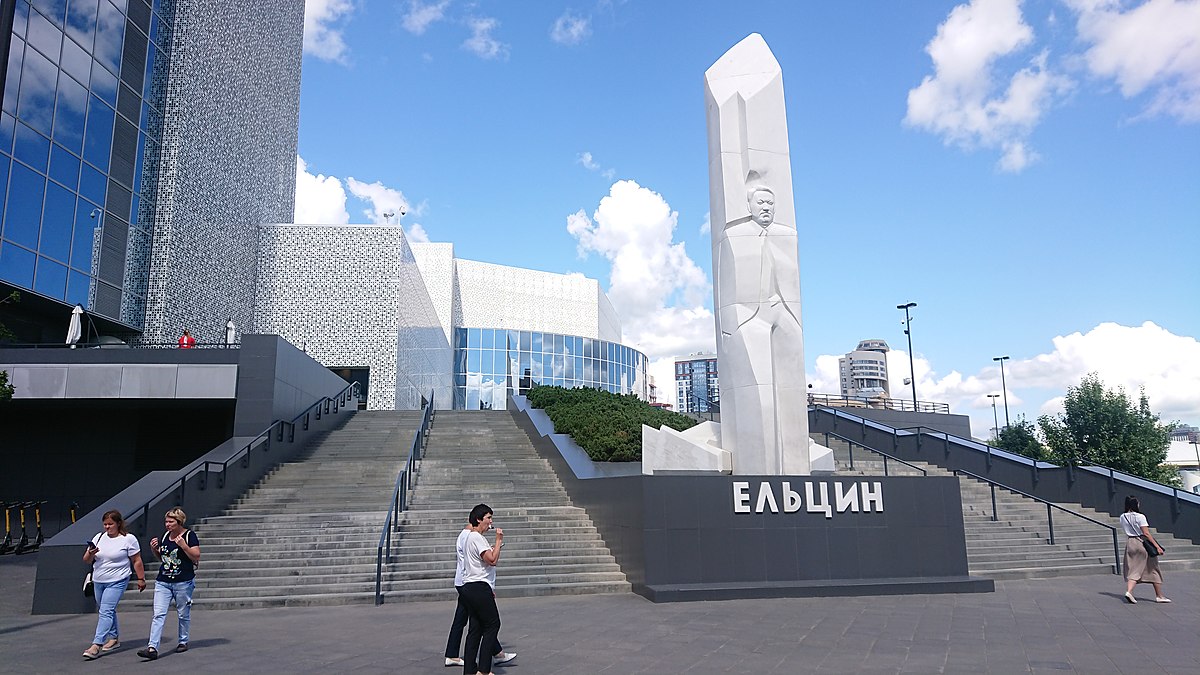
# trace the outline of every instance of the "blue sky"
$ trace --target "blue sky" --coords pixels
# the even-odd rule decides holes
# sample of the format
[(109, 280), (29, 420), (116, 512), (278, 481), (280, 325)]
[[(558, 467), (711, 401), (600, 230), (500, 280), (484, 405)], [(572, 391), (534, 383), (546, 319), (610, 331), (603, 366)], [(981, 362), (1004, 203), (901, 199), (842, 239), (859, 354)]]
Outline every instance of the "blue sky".
[(899, 303), (914, 301), (913, 339), (919, 399), (945, 402), (972, 418), (976, 436), (986, 436), (993, 421), (987, 394), (1001, 391), (993, 356), (1006, 355), (1010, 416), (1052, 413), (1066, 388), (1095, 370), (1109, 386), (1143, 387), (1162, 418), (1200, 425), (1200, 22), (1200, 1), (1008, 0), (807, 3), (655, 2), (558, 2), (308, 0), (300, 133), (297, 222), (384, 222), (382, 214), (404, 203), (410, 239), (454, 242), (458, 257), (598, 278), (622, 315), (626, 342), (662, 361), (654, 372), (670, 398), (668, 357), (712, 348), (710, 233), (703, 72), (750, 32), (761, 32), (783, 68), (800, 245), (806, 369), (815, 391), (836, 392), (836, 358), (866, 337), (888, 340), (893, 380), (909, 375)]

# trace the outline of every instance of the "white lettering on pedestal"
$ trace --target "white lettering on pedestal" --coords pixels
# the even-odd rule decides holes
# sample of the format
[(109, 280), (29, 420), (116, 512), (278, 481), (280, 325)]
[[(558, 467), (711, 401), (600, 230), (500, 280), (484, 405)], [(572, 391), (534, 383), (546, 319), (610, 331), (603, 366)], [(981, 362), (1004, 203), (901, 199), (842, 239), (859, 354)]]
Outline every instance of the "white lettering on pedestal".
[[(820, 513), (830, 520), (835, 510), (839, 513), (883, 513), (884, 509), (882, 482), (877, 481), (847, 482), (833, 481), (834, 503), (830, 503), (829, 482), (823, 481), (805, 482), (804, 487), (805, 496), (803, 501), (798, 491), (793, 489), (790, 481), (782, 481), (780, 492), (784, 513), (797, 513), (805, 504), (807, 513)], [(770, 481), (761, 481), (752, 508), (751, 503), (750, 482), (733, 481), (733, 509), (735, 513), (780, 513), (779, 502)]]
[(864, 481), (861, 489), (863, 506), (862, 507), (864, 512), (869, 512), (874, 505), (874, 512), (881, 513), (884, 511), (882, 487), (880, 482), (874, 482), (869, 484)]
[(735, 481), (733, 484), (734, 513), (750, 513), (751, 511), (749, 503), (750, 499), (748, 482)]
[(755, 510), (756, 513), (764, 513), (764, 505), (769, 504), (772, 513), (779, 513), (778, 507), (769, 482), (763, 481), (760, 485)]
[(848, 489), (843, 492), (843, 484), (839, 482), (835, 484), (835, 500), (837, 512), (843, 513), (848, 509), (855, 513), (859, 512), (858, 487), (858, 483), (851, 483)]
[(805, 495), (807, 503), (807, 511), (811, 513), (824, 513), (827, 519), (832, 518), (832, 508), (828, 502), (828, 486), (826, 482), (817, 483), (819, 490), (819, 500), (814, 496), (813, 487), (814, 484), (810, 482), (805, 484)]
[(786, 481), (782, 483), (783, 491), (784, 513), (791, 513), (797, 512), (801, 506), (801, 499), (799, 493), (791, 489), (791, 483)]

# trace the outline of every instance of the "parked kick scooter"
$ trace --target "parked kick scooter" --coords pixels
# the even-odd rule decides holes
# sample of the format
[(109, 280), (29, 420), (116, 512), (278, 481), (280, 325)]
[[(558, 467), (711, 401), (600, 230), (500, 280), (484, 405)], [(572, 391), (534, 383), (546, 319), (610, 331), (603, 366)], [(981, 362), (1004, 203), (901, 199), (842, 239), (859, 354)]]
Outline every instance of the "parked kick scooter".
[(2, 542), (0, 542), (0, 555), (11, 553), (15, 550), (12, 541), (11, 508), (17, 504), (4, 503), (0, 503), (4, 507), (5, 527), (6, 532)]
[(40, 509), (47, 501), (41, 501), (33, 502), (35, 518), (35, 528), (36, 535), (34, 540), (34, 544), (29, 550), (30, 552), (35, 551), (44, 543), (45, 539), (42, 528)]
[(18, 505), (20, 517), (21, 529), (21, 537), (15, 549), (15, 553), (19, 555), (26, 552), (29, 547), (29, 539), (26, 527), (26, 516), (25, 511), (33, 502), (23, 502)]

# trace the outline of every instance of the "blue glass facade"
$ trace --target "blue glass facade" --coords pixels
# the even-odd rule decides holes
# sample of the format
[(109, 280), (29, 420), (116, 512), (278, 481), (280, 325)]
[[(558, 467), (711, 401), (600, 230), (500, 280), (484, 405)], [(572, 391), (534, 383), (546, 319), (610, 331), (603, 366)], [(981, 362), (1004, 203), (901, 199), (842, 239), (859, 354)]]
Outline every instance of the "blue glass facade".
[(647, 399), (647, 359), (642, 353), (618, 343), (583, 337), (550, 333), (486, 328), (455, 328), (454, 336), (455, 409), (505, 409), (508, 393), (524, 394), (531, 386), (538, 384), (566, 387), (592, 387), (622, 394), (632, 393)]
[(140, 328), (138, 317), (123, 316), (122, 304), (139, 306), (146, 290), (131, 280), (127, 259), (144, 266), (151, 235), (138, 219), (143, 197), (143, 163), (161, 140), (161, 101), (165, 91), (165, 46), (171, 23), (159, 0), (17, 0), (3, 4), (13, 8), (13, 24), (7, 57), (0, 128), (0, 280)]

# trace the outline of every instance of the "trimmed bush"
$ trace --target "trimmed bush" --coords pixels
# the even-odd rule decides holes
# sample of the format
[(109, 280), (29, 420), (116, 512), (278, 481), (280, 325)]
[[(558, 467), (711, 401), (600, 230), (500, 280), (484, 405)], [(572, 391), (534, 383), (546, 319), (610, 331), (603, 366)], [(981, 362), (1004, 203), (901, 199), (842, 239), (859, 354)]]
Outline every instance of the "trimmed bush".
[(657, 429), (663, 425), (682, 431), (696, 425), (698, 421), (682, 414), (654, 407), (631, 394), (620, 395), (597, 389), (583, 388), (567, 389), (560, 387), (538, 385), (529, 390), (528, 399), (532, 407), (544, 410), (554, 424), (556, 432), (567, 434), (595, 461), (621, 462), (640, 461), (642, 456), (641, 424)]

